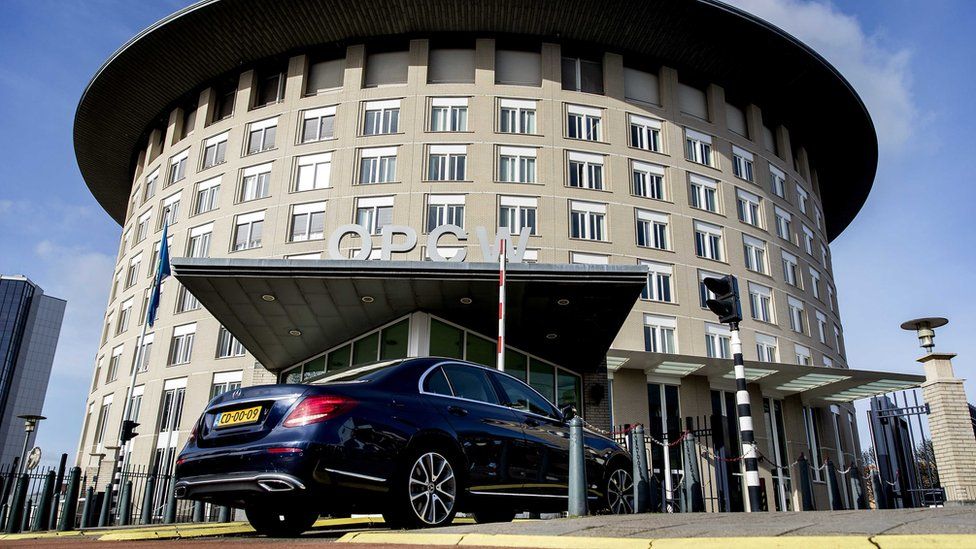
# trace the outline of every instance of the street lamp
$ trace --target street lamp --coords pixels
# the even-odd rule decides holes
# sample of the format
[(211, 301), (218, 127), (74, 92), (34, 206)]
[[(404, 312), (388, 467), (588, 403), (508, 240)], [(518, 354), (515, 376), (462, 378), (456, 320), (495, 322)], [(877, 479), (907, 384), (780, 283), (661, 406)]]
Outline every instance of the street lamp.
[(901, 329), (909, 331), (915, 331), (919, 340), (920, 346), (928, 353), (932, 353), (934, 346), (935, 329), (943, 326), (948, 323), (948, 319), (940, 317), (927, 317), (907, 321), (901, 324)]
[(28, 414), (17, 416), (25, 421), (25, 438), (20, 461), (18, 476), (26, 470), (26, 457), (31, 435), (35, 430), (39, 421), (47, 419), (46, 417), (39, 415)]

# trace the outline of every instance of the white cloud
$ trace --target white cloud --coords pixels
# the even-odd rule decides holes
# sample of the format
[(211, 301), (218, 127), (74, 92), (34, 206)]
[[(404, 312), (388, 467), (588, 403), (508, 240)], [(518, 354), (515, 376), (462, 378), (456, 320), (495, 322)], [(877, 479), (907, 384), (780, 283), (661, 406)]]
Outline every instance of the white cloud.
[(875, 123), (881, 149), (888, 152), (897, 151), (908, 143), (921, 117), (914, 102), (910, 69), (911, 52), (907, 49), (893, 50), (883, 45), (877, 36), (866, 32), (857, 18), (843, 13), (830, 3), (819, 1), (797, 0), (726, 0), (731, 4), (776, 25), (805, 43), (829, 61), (855, 88), (865, 103)]

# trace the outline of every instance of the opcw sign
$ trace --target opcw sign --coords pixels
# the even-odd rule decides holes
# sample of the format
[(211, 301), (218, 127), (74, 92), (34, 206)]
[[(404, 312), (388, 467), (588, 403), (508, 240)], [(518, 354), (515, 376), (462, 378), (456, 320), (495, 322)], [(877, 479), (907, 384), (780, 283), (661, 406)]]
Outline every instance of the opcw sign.
[[(462, 244), (468, 240), (468, 235), (461, 227), (454, 225), (441, 225), (427, 235), (426, 250), (427, 259), (435, 261), (463, 262), (466, 258), (467, 250)], [(487, 229), (479, 226), (474, 229), (480, 244), (483, 262), (498, 262), (499, 243), (504, 239), (507, 243), (506, 251), (508, 261), (512, 263), (522, 263), (531, 228), (523, 227), (516, 241), (505, 228), (501, 228), (494, 236), (493, 242), (489, 237)], [(380, 259), (391, 260), (392, 254), (408, 252), (414, 249), (418, 242), (418, 234), (412, 227), (397, 225), (388, 225), (383, 227), (381, 234)], [(346, 259), (340, 248), (341, 240), (348, 235), (357, 235), (362, 246), (352, 259), (361, 260), (369, 259), (373, 250), (372, 239), (367, 228), (356, 224), (348, 224), (339, 227), (330, 236), (327, 243), (327, 253), (331, 259)], [(461, 245), (456, 254), (451, 257), (444, 257), (438, 248), (439, 242), (444, 235), (452, 235)]]

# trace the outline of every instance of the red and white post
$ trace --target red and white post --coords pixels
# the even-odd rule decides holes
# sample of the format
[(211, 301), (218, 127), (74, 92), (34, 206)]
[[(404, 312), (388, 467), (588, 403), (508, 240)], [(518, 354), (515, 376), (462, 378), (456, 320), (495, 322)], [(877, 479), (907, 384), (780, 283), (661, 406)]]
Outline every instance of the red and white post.
[(505, 343), (504, 339), (505, 333), (506, 295), (506, 276), (507, 254), (507, 240), (503, 238), (499, 242), (499, 291), (498, 314), (498, 330), (497, 353), (497, 369), (501, 371), (505, 371)]

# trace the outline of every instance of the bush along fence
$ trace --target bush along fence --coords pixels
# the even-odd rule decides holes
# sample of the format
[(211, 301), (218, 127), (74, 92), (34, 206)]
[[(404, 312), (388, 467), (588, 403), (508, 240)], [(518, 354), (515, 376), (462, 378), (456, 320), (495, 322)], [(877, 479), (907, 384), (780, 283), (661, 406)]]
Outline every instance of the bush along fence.
[(233, 508), (175, 499), (172, 474), (159, 474), (144, 467), (128, 466), (121, 476), (118, 493), (110, 482), (99, 482), (97, 475), (85, 476), (80, 467), (66, 467), (67, 454), (62, 454), (59, 467), (38, 467), (27, 471), (21, 470), (17, 462), (0, 467), (0, 533), (34, 532), (52, 530), (65, 531), (98, 527), (203, 522), (228, 522), (234, 515)]

